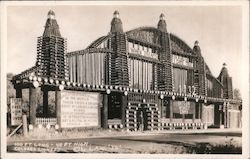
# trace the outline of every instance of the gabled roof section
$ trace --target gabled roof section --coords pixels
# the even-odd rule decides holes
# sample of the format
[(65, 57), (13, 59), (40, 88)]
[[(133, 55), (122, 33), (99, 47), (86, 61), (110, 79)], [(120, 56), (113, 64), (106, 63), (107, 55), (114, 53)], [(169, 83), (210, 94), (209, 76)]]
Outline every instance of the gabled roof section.
[(205, 64), (205, 72), (208, 74), (212, 75), (211, 71), (210, 70), (210, 69), (206, 63)]
[(216, 82), (223, 88), (223, 84), (216, 78), (211, 74), (207, 73), (206, 72), (206, 76), (211, 78)]
[(21, 80), (27, 78), (32, 75), (35, 75), (37, 72), (39, 68), (36, 66), (34, 66), (24, 71), (19, 74), (15, 75), (13, 78), (13, 80)]
[(211, 71), (207, 64), (205, 62), (205, 69), (206, 75), (213, 79), (223, 87), (222, 83), (215, 77), (213, 76)]
[(194, 53), (192, 49), (185, 43), (187, 42), (185, 42), (177, 36), (171, 33), (170, 32), (171, 47), (174, 52), (185, 54), (194, 55)]

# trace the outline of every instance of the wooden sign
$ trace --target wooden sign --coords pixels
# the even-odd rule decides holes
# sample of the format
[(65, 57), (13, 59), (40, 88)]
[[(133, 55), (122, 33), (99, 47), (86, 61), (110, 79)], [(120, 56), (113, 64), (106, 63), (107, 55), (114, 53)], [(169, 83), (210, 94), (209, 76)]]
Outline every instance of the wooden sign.
[(20, 98), (12, 98), (10, 99), (10, 103), (11, 119), (11, 125), (13, 126), (20, 125), (22, 122), (22, 99)]
[(99, 121), (100, 116), (99, 114), (99, 110), (102, 105), (102, 96), (100, 93), (86, 92), (63, 90), (61, 96), (61, 127), (63, 128), (84, 127), (96, 127), (100, 126)]
[(212, 125), (214, 124), (214, 106), (213, 104), (207, 105), (203, 104), (202, 107), (202, 121), (203, 123), (207, 123), (209, 125), (207, 126)]
[(193, 102), (185, 101), (174, 101), (173, 104), (173, 111), (174, 113), (183, 114), (193, 114), (195, 109), (195, 106)]
[(176, 55), (172, 55), (172, 61), (174, 64), (183, 65), (184, 66), (193, 67), (193, 63), (189, 61), (189, 58), (181, 56)]

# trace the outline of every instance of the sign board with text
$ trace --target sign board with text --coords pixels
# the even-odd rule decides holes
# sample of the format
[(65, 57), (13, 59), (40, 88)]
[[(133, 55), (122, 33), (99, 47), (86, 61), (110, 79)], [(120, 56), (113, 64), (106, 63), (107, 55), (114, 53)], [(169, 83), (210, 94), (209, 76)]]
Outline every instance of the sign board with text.
[(99, 114), (100, 108), (102, 105), (102, 95), (99, 93), (89, 92), (85, 92), (73, 91), (65, 90), (61, 92), (61, 127), (64, 128), (86, 127), (96, 127), (100, 126), (99, 120), (100, 116)]
[(173, 112), (179, 114), (193, 114), (195, 110), (195, 104), (194, 102), (186, 101), (173, 101)]
[(202, 121), (203, 123), (207, 123), (209, 125), (207, 126), (212, 125), (214, 124), (214, 104), (207, 105), (203, 104), (202, 107)]
[(10, 99), (10, 103), (11, 119), (11, 125), (13, 126), (20, 125), (22, 122), (22, 99), (20, 98), (12, 98)]

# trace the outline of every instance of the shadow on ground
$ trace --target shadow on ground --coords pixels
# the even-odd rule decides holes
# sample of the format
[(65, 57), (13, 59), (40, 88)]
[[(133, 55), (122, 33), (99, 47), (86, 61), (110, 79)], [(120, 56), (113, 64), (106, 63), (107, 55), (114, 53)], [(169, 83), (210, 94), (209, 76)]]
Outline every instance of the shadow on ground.
[(234, 144), (232, 140), (223, 145), (217, 144), (211, 144), (206, 142), (194, 143), (193, 144), (177, 141), (166, 141), (152, 140), (134, 139), (116, 138), (114, 139), (117, 140), (132, 141), (143, 142), (147, 142), (159, 144), (166, 144), (178, 146), (182, 146), (186, 148), (187, 150), (186, 154), (187, 153), (204, 154), (242, 154), (242, 147), (236, 146)]

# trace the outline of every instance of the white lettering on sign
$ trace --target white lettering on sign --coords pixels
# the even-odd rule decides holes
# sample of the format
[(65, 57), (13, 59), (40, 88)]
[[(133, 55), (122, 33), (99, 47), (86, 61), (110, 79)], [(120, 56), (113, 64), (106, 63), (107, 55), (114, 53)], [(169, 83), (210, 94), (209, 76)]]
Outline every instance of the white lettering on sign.
[(194, 102), (186, 101), (173, 101), (173, 111), (174, 113), (183, 114), (193, 114), (195, 110), (195, 104)]
[(203, 123), (207, 123), (208, 125), (209, 126), (214, 124), (214, 105), (212, 104), (208, 105), (204, 105), (203, 103), (202, 108), (202, 121)]
[(180, 113), (181, 114), (188, 114), (189, 108), (190, 110), (190, 103), (188, 102), (182, 102), (177, 104), (180, 104), (178, 105)]
[(11, 119), (11, 125), (20, 125), (22, 122), (22, 99), (20, 98), (12, 98), (10, 99), (10, 103)]
[(99, 117), (100, 119), (99, 112), (99, 107), (101, 107), (102, 103), (102, 99), (100, 93), (85, 92), (73, 91), (63, 90), (61, 96), (61, 126), (62, 128), (83, 127), (98, 127), (99, 125)]
[(137, 49), (132, 47), (133, 46), (129, 46), (129, 53), (142, 55), (143, 56), (151, 58), (158, 59), (158, 54), (157, 53), (153, 53), (149, 51), (145, 50), (141, 50), (141, 48)]
[(191, 67), (193, 67), (193, 63), (191, 62), (189, 62), (189, 58), (181, 56), (176, 55), (172, 55), (172, 63), (181, 65)]

